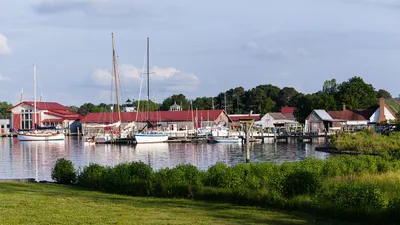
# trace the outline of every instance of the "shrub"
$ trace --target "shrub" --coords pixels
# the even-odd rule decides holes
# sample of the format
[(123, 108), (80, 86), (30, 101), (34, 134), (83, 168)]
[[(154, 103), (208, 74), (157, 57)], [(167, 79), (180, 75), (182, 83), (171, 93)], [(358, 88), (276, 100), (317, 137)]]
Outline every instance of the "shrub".
[(228, 188), (233, 187), (237, 185), (239, 179), (235, 179), (234, 176), (236, 176), (232, 173), (232, 169), (226, 165), (222, 163), (218, 163), (213, 166), (211, 166), (207, 171), (205, 184), (211, 186), (215, 187)]
[(321, 203), (336, 211), (336, 212), (348, 214), (356, 216), (361, 216), (381, 212), (383, 208), (384, 204), (384, 198), (382, 194), (378, 188), (372, 185), (368, 184), (363, 184), (351, 183), (349, 184), (330, 185), (326, 187), (317, 196), (317, 201), (321, 206)]
[(175, 168), (171, 169), (162, 169), (157, 172), (155, 176), (155, 187), (156, 195), (164, 197), (182, 197), (191, 198), (202, 188), (203, 184), (202, 182), (203, 174), (198, 168), (192, 165), (186, 164), (188, 165), (180, 165)]
[(150, 166), (147, 165), (142, 162), (132, 162), (130, 163), (125, 163), (119, 164), (114, 167), (109, 167), (105, 168), (101, 183), (102, 188), (106, 191), (114, 193), (126, 194), (136, 196), (145, 196), (153, 194), (153, 179), (154, 173)]
[(83, 187), (94, 189), (101, 189), (102, 176), (103, 176), (105, 171), (105, 167), (98, 164), (90, 164), (89, 166), (85, 167), (78, 177), (78, 185), (82, 186)]
[(76, 180), (76, 173), (73, 165), (71, 161), (63, 158), (58, 158), (60, 159), (57, 159), (56, 163), (53, 169), (52, 170), (51, 176), (53, 180), (60, 184), (70, 184), (75, 182)]
[(283, 192), (284, 196), (288, 197), (292, 197), (297, 195), (308, 194), (313, 194), (317, 192), (321, 186), (321, 182), (319, 178), (316, 174), (306, 171), (297, 171), (287, 176), (285, 180), (284, 179)]
[(389, 200), (388, 207), (387, 205), (387, 210), (389, 215), (389, 219), (394, 221), (398, 220), (396, 221), (400, 220), (400, 198), (396, 198)]

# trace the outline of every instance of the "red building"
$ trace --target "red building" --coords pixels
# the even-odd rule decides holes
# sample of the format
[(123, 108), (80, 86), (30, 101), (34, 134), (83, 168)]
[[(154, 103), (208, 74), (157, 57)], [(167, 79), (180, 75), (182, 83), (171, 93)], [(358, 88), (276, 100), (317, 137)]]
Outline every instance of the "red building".
[(15, 131), (22, 129), (33, 129), (35, 124), (42, 126), (54, 126), (68, 130), (70, 132), (76, 132), (76, 129), (80, 126), (79, 119), (82, 117), (78, 114), (69, 111), (69, 108), (55, 102), (36, 102), (36, 119), (34, 113), (34, 102), (30, 101), (24, 101), (12, 107), (9, 111), (11, 111), (11, 128)]

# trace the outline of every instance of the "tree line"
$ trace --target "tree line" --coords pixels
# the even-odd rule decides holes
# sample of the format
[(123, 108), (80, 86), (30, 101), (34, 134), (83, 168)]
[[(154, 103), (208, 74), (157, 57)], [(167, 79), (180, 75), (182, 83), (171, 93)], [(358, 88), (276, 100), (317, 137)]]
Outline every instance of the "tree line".
[[(353, 77), (348, 80), (338, 84), (335, 79), (328, 80), (323, 83), (321, 90), (310, 94), (301, 93), (292, 87), (286, 87), (280, 88), (270, 84), (259, 85), (246, 91), (243, 87), (235, 87), (220, 93), (216, 96), (198, 97), (194, 99), (189, 99), (183, 94), (175, 94), (167, 98), (161, 103), (150, 101), (149, 104), (150, 111), (161, 110), (169, 110), (171, 105), (175, 103), (181, 106), (183, 110), (197, 109), (202, 110), (221, 109), (225, 109), (225, 105), (228, 114), (247, 114), (251, 112), (263, 115), (269, 112), (279, 112), (282, 107), (288, 106), (296, 108), (295, 115), (299, 122), (304, 122), (305, 119), (313, 109), (340, 110), (345, 105), (347, 109), (365, 109), (376, 106), (378, 103), (377, 98), (392, 98), (391, 94), (387, 91), (382, 89), (377, 90), (370, 84), (365, 83), (361, 77)], [(115, 105), (102, 103), (98, 105), (90, 103), (85, 103), (79, 107), (75, 106), (69, 106), (70, 111), (78, 113), (84, 116), (89, 113), (117, 111)], [(9, 118), (9, 114), (8, 110), (12, 105), (4, 102), (0, 104), (0, 118)], [(144, 100), (139, 101), (135, 100), (133, 105), (137, 107), (139, 105), (139, 110), (143, 111), (147, 110), (147, 102)]]

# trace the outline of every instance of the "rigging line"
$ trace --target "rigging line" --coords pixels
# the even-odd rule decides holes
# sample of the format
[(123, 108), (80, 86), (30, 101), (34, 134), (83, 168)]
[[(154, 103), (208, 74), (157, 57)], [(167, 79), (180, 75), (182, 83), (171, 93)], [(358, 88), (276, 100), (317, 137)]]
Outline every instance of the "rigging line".
[(146, 64), (147, 48), (144, 55), (144, 57), (143, 64), (141, 72), (141, 78), (139, 94), (138, 102), (137, 106), (136, 121), (138, 120), (138, 116), (140, 111), (140, 107), (139, 109), (140, 104), (142, 88), (144, 72)]

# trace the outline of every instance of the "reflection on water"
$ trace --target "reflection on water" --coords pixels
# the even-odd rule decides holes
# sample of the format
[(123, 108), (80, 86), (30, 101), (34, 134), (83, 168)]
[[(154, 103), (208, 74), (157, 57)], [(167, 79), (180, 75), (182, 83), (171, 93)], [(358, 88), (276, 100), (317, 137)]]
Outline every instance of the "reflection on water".
[[(76, 168), (81, 168), (91, 163), (95, 163), (105, 165), (115, 165), (123, 162), (136, 161), (142, 161), (156, 169), (168, 167), (175, 167), (176, 165), (190, 163), (204, 170), (218, 162), (222, 162), (231, 165), (245, 162), (245, 148), (240, 144), (211, 144), (203, 143), (199, 144), (181, 143), (168, 143), (146, 144), (133, 146), (119, 145), (84, 145), (83, 140), (78, 137), (70, 137), (63, 141), (41, 142), (21, 142), (15, 138), (0, 138), (0, 179), (6, 178), (35, 178), (41, 180), (51, 180), (51, 168), (54, 166), (56, 159), (62, 157), (71, 160)], [(320, 152), (316, 152), (312, 149), (319, 144), (299, 143), (294, 142), (290, 143), (265, 143), (267, 144), (255, 143), (251, 143), (251, 162), (273, 162), (296, 161), (304, 159), (306, 157), (327, 158), (329, 154)]]

